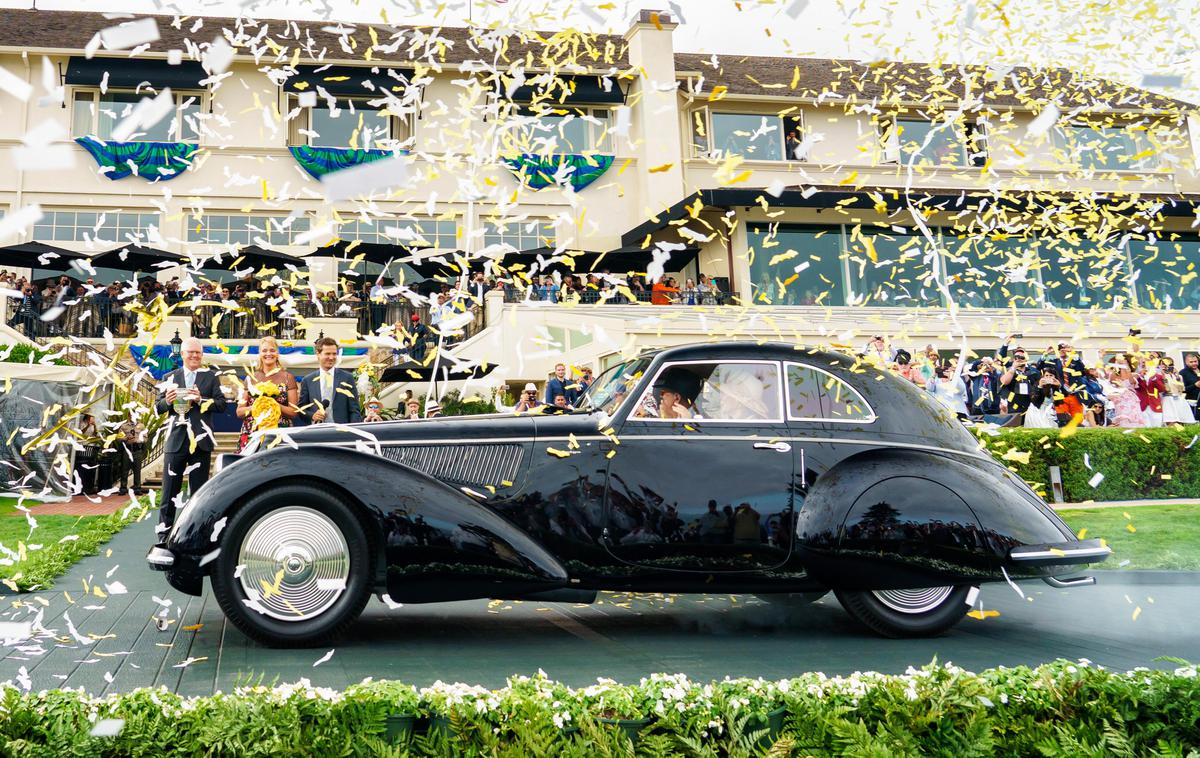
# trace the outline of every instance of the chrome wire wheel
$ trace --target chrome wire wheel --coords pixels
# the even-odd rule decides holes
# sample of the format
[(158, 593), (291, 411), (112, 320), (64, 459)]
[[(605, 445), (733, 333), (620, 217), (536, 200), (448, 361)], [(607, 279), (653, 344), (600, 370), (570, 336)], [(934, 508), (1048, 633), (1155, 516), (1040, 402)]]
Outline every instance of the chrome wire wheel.
[(870, 593), (883, 605), (899, 613), (908, 614), (919, 614), (928, 612), (940, 606), (950, 595), (955, 588), (952, 586), (897, 590), (875, 590)]
[(293, 506), (273, 510), (259, 518), (247, 531), (239, 550), (237, 562), (241, 572), (237, 577), (251, 607), (274, 619), (297, 622), (318, 617), (336, 603), (346, 589), (350, 567), (350, 551), (341, 529), (325, 514), (307, 507)]

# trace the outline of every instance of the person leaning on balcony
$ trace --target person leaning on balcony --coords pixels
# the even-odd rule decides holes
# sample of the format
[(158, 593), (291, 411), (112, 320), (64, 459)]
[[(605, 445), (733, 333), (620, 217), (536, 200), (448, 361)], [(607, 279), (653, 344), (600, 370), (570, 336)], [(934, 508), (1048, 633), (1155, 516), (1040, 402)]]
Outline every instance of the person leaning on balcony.
[(651, 303), (655, 305), (667, 305), (673, 302), (672, 295), (679, 293), (678, 288), (673, 286), (673, 279), (664, 277), (653, 283), (651, 290)]

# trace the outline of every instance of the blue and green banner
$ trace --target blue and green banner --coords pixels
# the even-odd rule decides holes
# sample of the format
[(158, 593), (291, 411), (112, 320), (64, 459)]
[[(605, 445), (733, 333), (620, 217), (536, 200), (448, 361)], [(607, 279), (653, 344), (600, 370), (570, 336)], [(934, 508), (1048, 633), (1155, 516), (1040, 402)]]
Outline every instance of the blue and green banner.
[(407, 154), (407, 151), (397, 151), (377, 149), (359, 149), (307, 146), (293, 146), (288, 149), (296, 161), (309, 175), (318, 180), (325, 175), (336, 171), (388, 157)]
[(547, 156), (526, 153), (515, 157), (506, 157), (501, 159), (524, 184), (534, 190), (539, 190), (553, 186), (569, 187), (574, 191), (579, 191), (587, 187), (603, 175), (613, 163), (614, 155), (592, 155), (568, 154)]
[(119, 180), (135, 174), (149, 181), (165, 181), (177, 177), (192, 166), (192, 158), (199, 148), (197, 144), (177, 142), (122, 142), (106, 141), (86, 135), (74, 140), (89, 153), (100, 167), (100, 172), (112, 180)]

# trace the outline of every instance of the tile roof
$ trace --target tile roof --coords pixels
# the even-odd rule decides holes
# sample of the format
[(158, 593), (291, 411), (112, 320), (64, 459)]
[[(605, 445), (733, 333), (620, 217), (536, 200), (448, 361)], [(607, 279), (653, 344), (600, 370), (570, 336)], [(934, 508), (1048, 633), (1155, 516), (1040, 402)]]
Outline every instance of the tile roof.
[[(297, 45), (303, 49), (302, 62), (317, 60), (355, 60), (365, 63), (364, 54), (373, 44), (369, 29), (374, 28), (378, 41), (370, 61), (378, 64), (418, 60), (452, 65), (471, 60), (491, 60), (498, 44), (505, 64), (533, 56), (533, 67), (540, 67), (548, 60), (560, 65), (574, 62), (595, 70), (628, 66), (627, 45), (618, 35), (588, 35), (566, 32), (542, 32), (502, 35), (483, 29), (474, 30), (463, 27), (406, 26), (342, 23), (345, 34), (338, 33), (339, 22), (270, 19), (240, 20), (230, 17), (184, 16), (129, 14), (128, 18), (107, 18), (103, 13), (48, 10), (0, 9), (0, 47), (34, 50), (83, 50), (96, 32), (134, 18), (156, 18), (161, 39), (149, 45), (148, 52), (162, 54), (172, 49), (181, 49), (187, 58), (191, 48), (221, 35), (236, 46), (263, 47), (266, 38), (285, 48), (288, 59)], [(101, 51), (100, 55), (128, 55), (128, 51)]]
[(1045, 102), (1057, 98), (1062, 110), (1078, 108), (1180, 111), (1196, 109), (1195, 105), (1108, 80), (1091, 79), (1062, 68), (1038, 69), (1015, 67), (1006, 71), (980, 66), (939, 65), (893, 61), (870, 65), (858, 61), (760, 56), (717, 56), (714, 68), (712, 55), (683, 53), (675, 54), (677, 74), (703, 74), (702, 92), (709, 93), (715, 86), (724, 86), (729, 94), (816, 97), (837, 102), (876, 103), (921, 102), (956, 108), (968, 91), (987, 105), (1042, 108)]

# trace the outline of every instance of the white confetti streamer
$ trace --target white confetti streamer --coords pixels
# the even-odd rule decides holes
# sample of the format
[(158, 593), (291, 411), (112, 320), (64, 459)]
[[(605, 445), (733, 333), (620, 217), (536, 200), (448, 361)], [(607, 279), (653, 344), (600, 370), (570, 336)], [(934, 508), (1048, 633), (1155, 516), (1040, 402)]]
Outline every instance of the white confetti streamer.
[(330, 660), (333, 656), (335, 652), (335, 649), (332, 649), (324, 655), (321, 658), (314, 662), (313, 666), (314, 668)]

